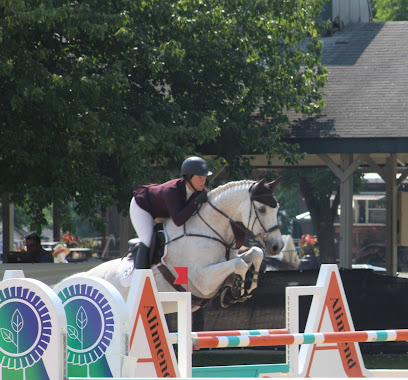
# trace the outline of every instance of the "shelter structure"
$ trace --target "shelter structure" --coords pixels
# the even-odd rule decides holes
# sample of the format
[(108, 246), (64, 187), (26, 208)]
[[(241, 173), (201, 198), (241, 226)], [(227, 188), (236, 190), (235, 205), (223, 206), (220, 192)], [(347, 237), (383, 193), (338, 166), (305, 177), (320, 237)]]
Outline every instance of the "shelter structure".
[[(307, 156), (297, 164), (301, 166), (327, 166), (341, 179), (340, 254), (339, 260), (340, 267), (351, 268), (352, 262), (351, 250), (352, 222), (352, 174), (360, 167), (368, 167), (372, 171), (378, 173), (386, 183), (386, 237), (386, 262), (387, 274), (395, 275), (397, 271), (397, 217), (399, 206), (397, 200), (397, 189), (408, 176), (408, 77), (407, 65), (408, 55), (408, 22), (397, 22), (377, 23), (371, 22), (362, 24), (350, 24), (344, 29), (322, 39), (324, 45), (322, 63), (329, 69), (328, 82), (324, 89), (326, 103), (322, 114), (304, 119), (292, 115), (292, 122), (288, 131), (288, 140), (298, 143)], [(268, 162), (264, 156), (256, 156), (251, 163), (255, 166), (274, 167), (285, 166), (278, 159)]]

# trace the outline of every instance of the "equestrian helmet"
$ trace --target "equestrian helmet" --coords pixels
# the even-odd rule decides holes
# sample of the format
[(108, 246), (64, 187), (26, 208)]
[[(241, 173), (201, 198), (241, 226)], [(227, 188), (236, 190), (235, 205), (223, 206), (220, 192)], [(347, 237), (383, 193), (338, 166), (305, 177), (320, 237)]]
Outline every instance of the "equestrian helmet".
[(202, 158), (198, 157), (189, 157), (182, 163), (181, 170), (181, 175), (189, 180), (190, 179), (191, 179), (193, 175), (204, 176), (209, 176), (213, 173), (212, 172), (208, 170), (206, 162)]

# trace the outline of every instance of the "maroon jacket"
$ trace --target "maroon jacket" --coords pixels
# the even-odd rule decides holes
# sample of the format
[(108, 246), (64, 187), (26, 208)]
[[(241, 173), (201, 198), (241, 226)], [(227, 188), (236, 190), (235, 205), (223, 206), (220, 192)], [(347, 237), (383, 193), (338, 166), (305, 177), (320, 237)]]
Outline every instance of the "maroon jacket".
[(200, 192), (194, 192), (187, 202), (186, 185), (185, 179), (179, 178), (161, 184), (143, 185), (134, 191), (135, 200), (140, 207), (151, 214), (153, 218), (161, 217), (166, 218), (170, 217), (178, 227), (179, 226), (183, 225), (197, 209), (198, 205), (194, 201), (194, 199)]

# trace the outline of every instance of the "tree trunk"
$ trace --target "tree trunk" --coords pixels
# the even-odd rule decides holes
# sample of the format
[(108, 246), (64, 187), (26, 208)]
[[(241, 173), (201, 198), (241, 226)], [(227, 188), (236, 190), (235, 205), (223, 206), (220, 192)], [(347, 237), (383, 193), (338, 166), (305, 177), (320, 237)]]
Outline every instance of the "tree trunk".
[(2, 222), (3, 226), (2, 230), (3, 242), (3, 259), (4, 263), (7, 263), (7, 257), (8, 253), (11, 249), (10, 234), (10, 229), (15, 227), (10, 225), (10, 210), (9, 193), (3, 193), (2, 196)]
[(317, 243), (319, 248), (320, 258), (320, 263), (326, 263), (337, 264), (337, 254), (335, 240), (335, 234), (334, 221), (331, 215), (327, 215), (327, 209), (321, 210), (310, 211), (312, 218), (312, 222), (316, 232), (317, 238)]
[(59, 206), (58, 202), (55, 201), (53, 204), (53, 239), (55, 242), (59, 242), (61, 239), (61, 229), (59, 213)]
[(109, 257), (110, 251), (109, 253), (109, 248), (110, 240), (108, 239), (109, 233), (109, 227), (108, 222), (109, 214), (109, 210), (108, 208), (104, 208), (100, 211), (103, 218), (104, 218), (106, 222), (106, 226), (102, 234), (102, 253), (100, 257), (105, 258)]
[(305, 177), (300, 178), (300, 190), (304, 197), (306, 204), (311, 216), (311, 220), (317, 237), (317, 242), (319, 249), (320, 263), (330, 263), (337, 264), (337, 253), (335, 239), (335, 231), (334, 224), (337, 213), (340, 193), (338, 189), (333, 205), (330, 205), (330, 196), (317, 200), (313, 196), (310, 185)]

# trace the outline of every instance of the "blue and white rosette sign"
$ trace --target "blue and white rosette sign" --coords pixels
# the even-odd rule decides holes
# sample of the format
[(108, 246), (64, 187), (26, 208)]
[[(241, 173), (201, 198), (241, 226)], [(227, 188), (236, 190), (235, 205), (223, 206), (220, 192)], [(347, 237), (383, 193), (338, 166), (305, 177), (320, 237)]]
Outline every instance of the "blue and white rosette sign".
[(123, 358), (127, 353), (128, 308), (123, 298), (116, 288), (106, 281), (101, 279), (76, 276), (67, 279), (58, 284), (54, 289), (63, 303), (67, 319), (67, 354), (68, 376), (85, 378), (98, 377), (121, 377)]
[(19, 278), (11, 278), (0, 282), (0, 380), (61, 380), (66, 379), (66, 346), (67, 322), (62, 302), (50, 287), (39, 281), (33, 279)]

